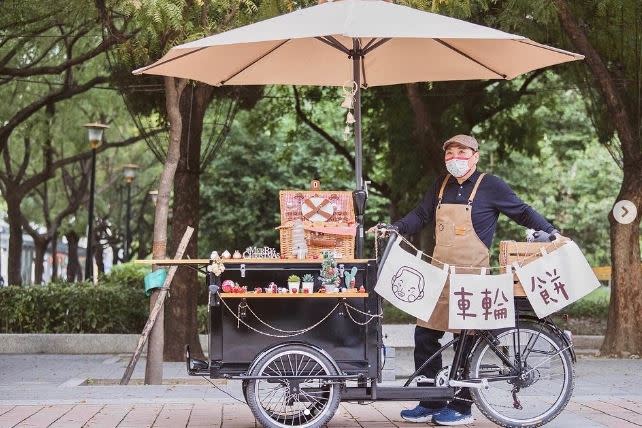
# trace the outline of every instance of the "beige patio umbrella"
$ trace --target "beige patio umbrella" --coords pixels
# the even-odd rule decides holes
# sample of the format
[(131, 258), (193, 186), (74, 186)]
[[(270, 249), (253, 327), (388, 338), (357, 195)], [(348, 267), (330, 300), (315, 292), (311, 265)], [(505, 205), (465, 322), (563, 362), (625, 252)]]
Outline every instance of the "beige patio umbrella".
[(363, 211), (365, 196), (362, 169), (360, 90), (366, 87), (414, 82), (486, 79), (511, 79), (524, 73), (551, 65), (582, 59), (581, 55), (537, 43), (521, 36), (379, 0), (344, 0), (324, 3), (174, 47), (156, 63), (134, 71), (135, 74), (149, 74), (179, 77), (201, 81), (215, 86), (280, 84), (342, 86), (355, 81), (357, 86), (354, 105), (355, 163), (357, 215), (359, 226), (357, 233), (357, 257), (361, 256), (363, 241)]

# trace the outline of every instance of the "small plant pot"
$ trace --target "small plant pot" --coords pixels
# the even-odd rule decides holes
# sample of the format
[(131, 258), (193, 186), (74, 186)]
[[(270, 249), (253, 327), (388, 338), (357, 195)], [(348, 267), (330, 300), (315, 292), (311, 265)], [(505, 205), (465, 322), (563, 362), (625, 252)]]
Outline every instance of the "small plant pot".
[(313, 293), (314, 285), (314, 283), (312, 282), (303, 282), (301, 286), (304, 293)]
[(288, 287), (290, 292), (292, 293), (296, 293), (299, 291), (300, 283), (298, 282), (288, 282)]

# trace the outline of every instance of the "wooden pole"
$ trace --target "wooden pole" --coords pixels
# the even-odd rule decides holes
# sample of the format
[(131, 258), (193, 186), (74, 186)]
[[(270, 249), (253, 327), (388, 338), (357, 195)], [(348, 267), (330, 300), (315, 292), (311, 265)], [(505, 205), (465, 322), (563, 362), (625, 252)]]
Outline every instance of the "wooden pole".
[[(162, 288), (154, 293), (157, 297), (155, 303), (140, 337), (135, 351), (130, 361), (120, 382), (120, 385), (128, 385), (135, 367), (139, 359), (143, 349), (152, 330), (164, 307), (164, 302), (169, 290), (170, 285), (172, 281), (178, 266), (171, 266)], [(194, 230), (195, 229), (188, 226), (178, 246), (174, 260), (178, 260), (182, 258)], [(159, 349), (148, 349), (148, 361), (149, 363), (151, 353), (160, 352), (160, 379), (162, 382), (162, 364), (163, 348)], [(162, 330), (157, 330), (160, 331), (162, 337)]]

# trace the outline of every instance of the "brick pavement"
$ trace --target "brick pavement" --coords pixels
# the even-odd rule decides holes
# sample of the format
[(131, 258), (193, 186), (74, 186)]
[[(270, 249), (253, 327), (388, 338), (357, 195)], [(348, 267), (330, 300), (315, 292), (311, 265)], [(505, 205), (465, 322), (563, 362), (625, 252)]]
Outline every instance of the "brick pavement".
[[(165, 428), (186, 427), (210, 427), (247, 428), (258, 427), (247, 405), (237, 403), (200, 402), (195, 404), (187, 403), (163, 403), (111, 404), (100, 405), (94, 404), (9, 405), (0, 405), (0, 427), (52, 427), (56, 428), (89, 427), (117, 427), (122, 428), (161, 427)], [(601, 399), (587, 399), (573, 400), (562, 415), (547, 426), (553, 427), (603, 427), (622, 428), (642, 426), (642, 400), (618, 397), (610, 397)], [(399, 416), (400, 410), (413, 404), (401, 402), (378, 402), (365, 405), (353, 403), (343, 403), (328, 426), (329, 428), (342, 427), (366, 427), (364, 428), (429, 426), (432, 424), (415, 424), (404, 422)], [(482, 428), (496, 426), (475, 411), (477, 420), (471, 427)]]

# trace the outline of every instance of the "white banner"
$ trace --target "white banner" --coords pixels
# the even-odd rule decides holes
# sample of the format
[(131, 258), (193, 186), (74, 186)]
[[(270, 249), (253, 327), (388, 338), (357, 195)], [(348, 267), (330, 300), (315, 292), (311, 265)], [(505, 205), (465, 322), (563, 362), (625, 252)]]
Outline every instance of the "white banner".
[(459, 274), (452, 272), (450, 276), (449, 309), (449, 329), (485, 330), (514, 327), (515, 323), (515, 316), (513, 282), (513, 273), (495, 275), (475, 274)]
[(399, 246), (403, 239), (400, 235), (393, 245), (380, 271), (375, 291), (386, 300), (401, 310), (422, 320), (428, 321), (433, 311), (448, 276), (448, 265), (442, 269), (438, 268), (420, 259), (422, 253), (414, 255), (406, 251)]
[(568, 241), (564, 245), (521, 267), (515, 265), (516, 273), (537, 316), (541, 318), (558, 311), (588, 294), (601, 285), (578, 246), (573, 241)]

